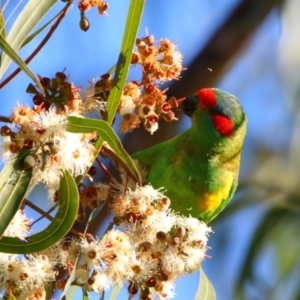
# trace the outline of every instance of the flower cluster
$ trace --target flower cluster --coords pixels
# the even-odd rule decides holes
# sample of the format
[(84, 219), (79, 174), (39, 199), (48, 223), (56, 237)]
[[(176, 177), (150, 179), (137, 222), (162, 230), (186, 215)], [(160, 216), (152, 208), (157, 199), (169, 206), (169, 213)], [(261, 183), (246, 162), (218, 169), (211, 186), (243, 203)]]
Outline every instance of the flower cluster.
[(167, 100), (167, 96), (159, 89), (158, 84), (178, 78), (182, 69), (182, 56), (173, 43), (166, 39), (162, 39), (157, 46), (154, 42), (154, 37), (150, 35), (144, 38), (137, 39), (136, 43), (137, 51), (133, 53), (131, 63), (135, 65), (140, 65), (142, 70), (142, 76), (140, 84), (134, 81), (127, 84), (123, 92), (119, 107), (119, 111), (123, 118), (120, 127), (121, 132), (125, 133), (139, 127), (140, 123), (143, 122), (144, 128), (150, 132), (151, 134), (157, 130), (160, 117), (167, 121), (171, 121), (176, 120), (172, 108), (179, 106), (174, 98)]
[(93, 143), (96, 137), (94, 133), (88, 134), (75, 134), (66, 131), (67, 117), (71, 115), (81, 117), (86, 113), (101, 109), (105, 104), (94, 97), (90, 96), (83, 100), (80, 95), (79, 90), (67, 81), (66, 77), (63, 73), (58, 72), (55, 78), (51, 79), (43, 77), (40, 80), (45, 89), (45, 94), (40, 93), (33, 85), (28, 86), (27, 92), (34, 94), (33, 98), (34, 106), (32, 107), (19, 105), (14, 109), (10, 118), (12, 122), (13, 126), (5, 126), (1, 127), (2, 144), (2, 154), (5, 159), (9, 160), (17, 155), (21, 149), (32, 149), (34, 154), (26, 157), (25, 162), (25, 167), (31, 167), (33, 171), (32, 181), (36, 183), (39, 182), (44, 182), (47, 186), (49, 190), (49, 196), (52, 198), (59, 187), (61, 174), (61, 170), (67, 170), (74, 176), (85, 173), (86, 169), (92, 164), (95, 156), (95, 150)]
[(0, 294), (3, 294), (8, 291), (16, 298), (13, 299), (45, 299), (46, 295), (45, 286), (54, 280), (56, 276), (55, 265), (49, 258), (47, 255), (42, 255), (34, 254), (26, 255), (26, 258), (15, 255), (2, 253), (0, 257)]
[[(60, 250), (62, 245), (58, 244), (42, 252), (34, 254), (28, 254), (24, 256), (13, 254), (9, 254), (1, 253), (0, 258), (0, 295), (1, 299), (4, 299), (3, 294), (8, 293), (16, 298), (13, 299), (46, 299), (45, 286), (55, 280), (58, 273), (55, 267), (59, 266), (64, 267), (65, 258), (64, 257), (65, 252)], [(25, 239), (30, 231), (29, 221), (23, 211), (19, 209), (4, 233), (4, 236), (17, 237), (21, 239)]]
[(107, 9), (109, 8), (108, 3), (102, 0), (80, 0), (78, 6), (79, 10), (83, 12), (87, 11), (93, 7), (95, 7), (98, 9), (98, 13), (101, 14), (105, 14)]
[(129, 284), (128, 289), (130, 295), (140, 292), (143, 299), (148, 299), (152, 287), (159, 295), (161, 299), (174, 298), (174, 284), (178, 276), (198, 270), (201, 262), (205, 256), (208, 232), (212, 231), (203, 222), (191, 217), (186, 218), (178, 216), (168, 209), (170, 202), (161, 192), (152, 188), (152, 186), (147, 185), (142, 187), (138, 187), (134, 190), (128, 189), (125, 195), (119, 195), (111, 205), (111, 209), (115, 216), (114, 221), (116, 228), (109, 231), (100, 241), (92, 238), (77, 240), (73, 239), (68, 250), (67, 261), (73, 264), (80, 253), (80, 258), (75, 271), (75, 281), (89, 291), (100, 293), (115, 285), (122, 285), (126, 280)]
[[(8, 291), (18, 299), (44, 299), (46, 285), (55, 280), (57, 289), (63, 289), (66, 283), (65, 279), (56, 279), (58, 272), (57, 267), (66, 269), (75, 268), (75, 285), (80, 285), (85, 291), (101, 293), (116, 285), (122, 285), (128, 281), (128, 291), (131, 296), (139, 292), (142, 299), (149, 299), (152, 288), (158, 293), (160, 299), (169, 299), (175, 296), (175, 282), (178, 277), (197, 270), (206, 253), (208, 236), (211, 230), (206, 224), (192, 217), (182, 217), (177, 215), (169, 209), (170, 200), (150, 185), (147, 185), (133, 189), (128, 188), (125, 193), (119, 193), (111, 204), (110, 207), (114, 215), (113, 223), (115, 228), (107, 232), (100, 240), (95, 240), (90, 234), (83, 238), (74, 238), (69, 241), (63, 241), (41, 252), (23, 257), (9, 254), (0, 254), (0, 290), (3, 294)], [(6, 232), (13, 236), (17, 236), (23, 239), (26, 235), (17, 232), (28, 233), (29, 223), (21, 210), (9, 226)], [(99, 186), (105, 191), (106, 186)]]

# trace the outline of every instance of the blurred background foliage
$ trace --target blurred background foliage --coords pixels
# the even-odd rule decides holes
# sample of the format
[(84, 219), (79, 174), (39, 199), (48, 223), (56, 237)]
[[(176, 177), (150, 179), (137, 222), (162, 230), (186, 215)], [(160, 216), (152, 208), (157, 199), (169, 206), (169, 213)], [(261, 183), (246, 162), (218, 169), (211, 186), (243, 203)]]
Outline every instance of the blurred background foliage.
[[(203, 267), (215, 288), (218, 299), (245, 299), (249, 300), (272, 299), (300, 299), (300, 216), (299, 177), (300, 155), (299, 109), (300, 77), (300, 0), (202, 0), (170, 1), (152, 0), (147, 2), (139, 36), (146, 36), (146, 29), (158, 39), (163, 38), (175, 40), (184, 56), (184, 64), (187, 68), (179, 81), (171, 84), (167, 94), (179, 98), (193, 93), (203, 87), (219, 87), (239, 97), (248, 117), (248, 131), (243, 152), (239, 188), (233, 201), (211, 225), (214, 232), (209, 241), (210, 249), (207, 254), (212, 256), (204, 261)], [(106, 72), (117, 60), (129, 1), (109, 0), (109, 17), (99, 16), (92, 10), (86, 14), (92, 25), (87, 33), (79, 30), (79, 13), (76, 2), (48, 44), (29, 65), (36, 74), (49, 77), (66, 67), (71, 80), (78, 86), (86, 87), (89, 80)], [(131, 153), (167, 139), (189, 127), (189, 120), (178, 113), (179, 121), (170, 123), (160, 122), (160, 129), (152, 136), (142, 129), (122, 136), (125, 147)], [(21, 73), (15, 80), (0, 91), (1, 115), (9, 115), (17, 100), (21, 103), (30, 103), (31, 99), (25, 92), (29, 79)], [(179, 299), (193, 299), (189, 294), (195, 274), (179, 282), (176, 291)], [(100, 224), (109, 219), (108, 214), (104, 212), (90, 230), (101, 236)], [(21, 50), (20, 54), (24, 59), (34, 50), (29, 46)], [(138, 79), (136, 69), (132, 68), (129, 79)], [(55, 15), (62, 7), (59, 2), (50, 14)], [(4, 11), (9, 16), (14, 9), (13, 4)], [(33, 194), (37, 200), (41, 197), (42, 189)], [(20, 10), (26, 1), (18, 1)], [(14, 70), (12, 65), (6, 74)], [(118, 132), (118, 118), (115, 123)]]

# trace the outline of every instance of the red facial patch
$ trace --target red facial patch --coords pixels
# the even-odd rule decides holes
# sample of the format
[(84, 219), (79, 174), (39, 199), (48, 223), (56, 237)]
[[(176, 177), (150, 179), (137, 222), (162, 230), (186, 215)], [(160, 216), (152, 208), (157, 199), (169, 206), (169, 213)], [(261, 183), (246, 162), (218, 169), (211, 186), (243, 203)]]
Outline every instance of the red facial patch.
[(222, 115), (213, 115), (212, 117), (212, 121), (217, 131), (223, 136), (229, 137), (232, 135), (233, 129), (233, 122), (228, 118)]
[(200, 90), (196, 93), (200, 99), (200, 105), (203, 106), (210, 107), (214, 107), (216, 104), (216, 96), (214, 90), (210, 88), (205, 88)]

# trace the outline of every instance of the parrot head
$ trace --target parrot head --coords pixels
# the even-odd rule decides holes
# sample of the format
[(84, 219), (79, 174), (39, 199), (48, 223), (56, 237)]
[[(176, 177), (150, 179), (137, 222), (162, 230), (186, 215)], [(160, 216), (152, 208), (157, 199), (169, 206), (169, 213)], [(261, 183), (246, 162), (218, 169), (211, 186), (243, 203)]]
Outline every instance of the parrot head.
[(185, 98), (180, 107), (183, 112), (192, 119), (192, 124), (194, 128), (208, 133), (214, 139), (231, 138), (238, 129), (245, 124), (246, 118), (238, 99), (234, 96), (222, 90), (215, 88), (205, 88), (200, 90), (195, 94)]

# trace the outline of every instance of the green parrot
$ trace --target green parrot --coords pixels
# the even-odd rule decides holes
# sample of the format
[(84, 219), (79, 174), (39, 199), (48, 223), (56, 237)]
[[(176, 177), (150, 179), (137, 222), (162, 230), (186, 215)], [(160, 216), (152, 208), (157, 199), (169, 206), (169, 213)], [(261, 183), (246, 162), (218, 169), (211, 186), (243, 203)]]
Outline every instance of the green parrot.
[(192, 126), (186, 131), (169, 140), (135, 153), (131, 156), (145, 167), (147, 172), (147, 182), (152, 184), (156, 188), (164, 187), (166, 196), (171, 199), (171, 208), (186, 216), (190, 215), (208, 223), (212, 220), (222, 211), (232, 198), (237, 188), (241, 153), (246, 130), (246, 118), (238, 99), (234, 96), (222, 90), (215, 88), (205, 88), (200, 90), (195, 94), (184, 99), (180, 106), (183, 112), (191, 118)]

